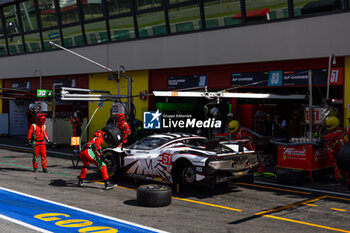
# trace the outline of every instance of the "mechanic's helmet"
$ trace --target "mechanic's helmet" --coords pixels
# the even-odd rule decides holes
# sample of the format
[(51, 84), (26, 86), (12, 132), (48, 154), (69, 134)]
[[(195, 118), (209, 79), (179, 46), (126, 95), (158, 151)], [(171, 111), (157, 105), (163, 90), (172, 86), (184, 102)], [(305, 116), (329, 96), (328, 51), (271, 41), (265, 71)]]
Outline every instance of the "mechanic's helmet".
[(93, 137), (99, 137), (103, 139), (104, 139), (105, 134), (106, 133), (100, 130), (96, 130), (94, 133)]
[(219, 114), (219, 109), (217, 107), (213, 107), (212, 109), (211, 107), (210, 114), (210, 115), (214, 116), (218, 114)]
[(46, 119), (46, 114), (39, 113), (38, 115), (37, 113), (36, 120), (36, 124), (41, 125), (43, 125), (45, 123)]
[(328, 131), (332, 131), (333, 130), (337, 127), (339, 126), (339, 119), (337, 117), (333, 116), (329, 117), (326, 121), (326, 127)]
[(235, 120), (232, 120), (229, 124), (229, 131), (232, 133), (236, 132), (238, 130), (239, 126), (239, 122)]
[(125, 115), (122, 113), (120, 113), (116, 115), (116, 119), (118, 123), (119, 122), (125, 121)]
[(81, 117), (82, 114), (80, 110), (76, 110), (73, 114), (74, 119), (75, 118), (77, 118)]
[(227, 118), (233, 118), (234, 117), (233, 112), (232, 114), (231, 112), (227, 114)]
[(30, 106), (28, 107), (30, 111), (34, 112), (35, 110), (35, 105), (36, 104), (32, 103), (28, 105)]

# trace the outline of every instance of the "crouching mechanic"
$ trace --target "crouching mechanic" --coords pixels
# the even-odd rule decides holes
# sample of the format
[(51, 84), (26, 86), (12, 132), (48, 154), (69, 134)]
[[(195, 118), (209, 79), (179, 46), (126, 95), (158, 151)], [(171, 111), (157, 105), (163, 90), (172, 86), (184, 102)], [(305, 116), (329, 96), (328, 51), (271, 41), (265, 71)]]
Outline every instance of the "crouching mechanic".
[(45, 122), (46, 120), (46, 114), (39, 113), (36, 117), (36, 122), (32, 124), (29, 128), (27, 136), (28, 144), (31, 144), (33, 148), (33, 171), (37, 173), (38, 164), (38, 162), (37, 164), (39, 153), (41, 156), (41, 160), (43, 171), (43, 172), (47, 173), (48, 172), (47, 167), (46, 152), (46, 148), (45, 139), (50, 145), (51, 143), (47, 134)]
[(101, 157), (102, 155), (102, 148), (101, 146), (104, 140), (105, 132), (98, 130), (94, 132), (93, 139), (92, 139), (85, 145), (84, 145), (83, 149), (80, 153), (80, 158), (84, 165), (81, 171), (80, 178), (79, 176), (78, 186), (82, 187), (83, 185), (83, 181), (85, 178), (87, 173), (87, 169), (90, 163), (90, 162), (96, 165), (99, 169), (101, 173), (103, 181), (104, 181), (106, 190), (111, 189), (114, 187), (109, 181), (109, 177), (107, 171), (107, 167), (105, 163), (103, 162)]

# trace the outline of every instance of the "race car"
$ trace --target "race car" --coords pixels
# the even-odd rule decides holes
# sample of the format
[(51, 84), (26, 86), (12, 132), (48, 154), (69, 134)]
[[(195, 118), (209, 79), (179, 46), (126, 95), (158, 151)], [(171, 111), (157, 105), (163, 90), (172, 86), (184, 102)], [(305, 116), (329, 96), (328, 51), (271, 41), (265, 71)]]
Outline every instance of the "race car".
[(109, 174), (118, 175), (124, 175), (135, 178), (162, 182), (169, 184), (187, 184), (200, 183), (217, 184), (227, 182), (231, 180), (245, 176), (251, 176), (258, 165), (258, 161), (256, 152), (243, 147), (245, 140), (231, 141), (211, 141), (204, 137), (192, 134), (180, 133), (165, 133), (148, 136), (125, 148), (118, 147), (114, 148), (108, 148), (103, 151), (107, 165)]

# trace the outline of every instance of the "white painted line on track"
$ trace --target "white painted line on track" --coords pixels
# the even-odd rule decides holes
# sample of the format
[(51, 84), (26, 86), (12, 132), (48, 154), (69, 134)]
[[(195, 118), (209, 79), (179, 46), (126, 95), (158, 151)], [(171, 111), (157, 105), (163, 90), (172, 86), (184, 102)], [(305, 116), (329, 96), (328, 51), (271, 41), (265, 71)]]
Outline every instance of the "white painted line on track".
[(35, 230), (39, 232), (48, 233), (53, 233), (53, 232), (42, 229), (29, 224), (23, 222), (0, 214), (0, 218), (17, 224), (31, 229)]
[(339, 195), (343, 196), (350, 197), (350, 194), (335, 192), (323, 190), (308, 188), (293, 186), (284, 185), (272, 183), (259, 181), (255, 181), (255, 183), (259, 184), (270, 185), (280, 187), (288, 188), (292, 189), (296, 189), (305, 191), (309, 191), (322, 193), (335, 195)]
[(0, 189), (20, 195), (30, 198), (49, 203), (63, 207), (83, 212), (97, 216), (108, 219), (114, 221), (126, 224), (144, 229), (151, 231), (153, 231), (159, 233), (168, 233), (165, 231), (161, 230), (150, 227), (149, 227), (132, 222), (116, 218), (101, 214), (91, 211), (72, 206), (57, 202), (46, 199), (28, 194), (9, 189), (5, 188), (0, 186)]

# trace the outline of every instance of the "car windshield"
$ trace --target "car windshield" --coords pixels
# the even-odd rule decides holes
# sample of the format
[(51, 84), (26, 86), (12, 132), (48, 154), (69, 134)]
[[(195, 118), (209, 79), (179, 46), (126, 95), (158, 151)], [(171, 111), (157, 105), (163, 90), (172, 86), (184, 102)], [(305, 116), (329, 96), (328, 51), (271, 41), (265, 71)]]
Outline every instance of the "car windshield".
[(130, 146), (129, 149), (133, 149), (148, 150), (154, 149), (158, 147), (159, 147), (171, 139), (168, 138), (152, 137), (153, 136), (144, 138)]

